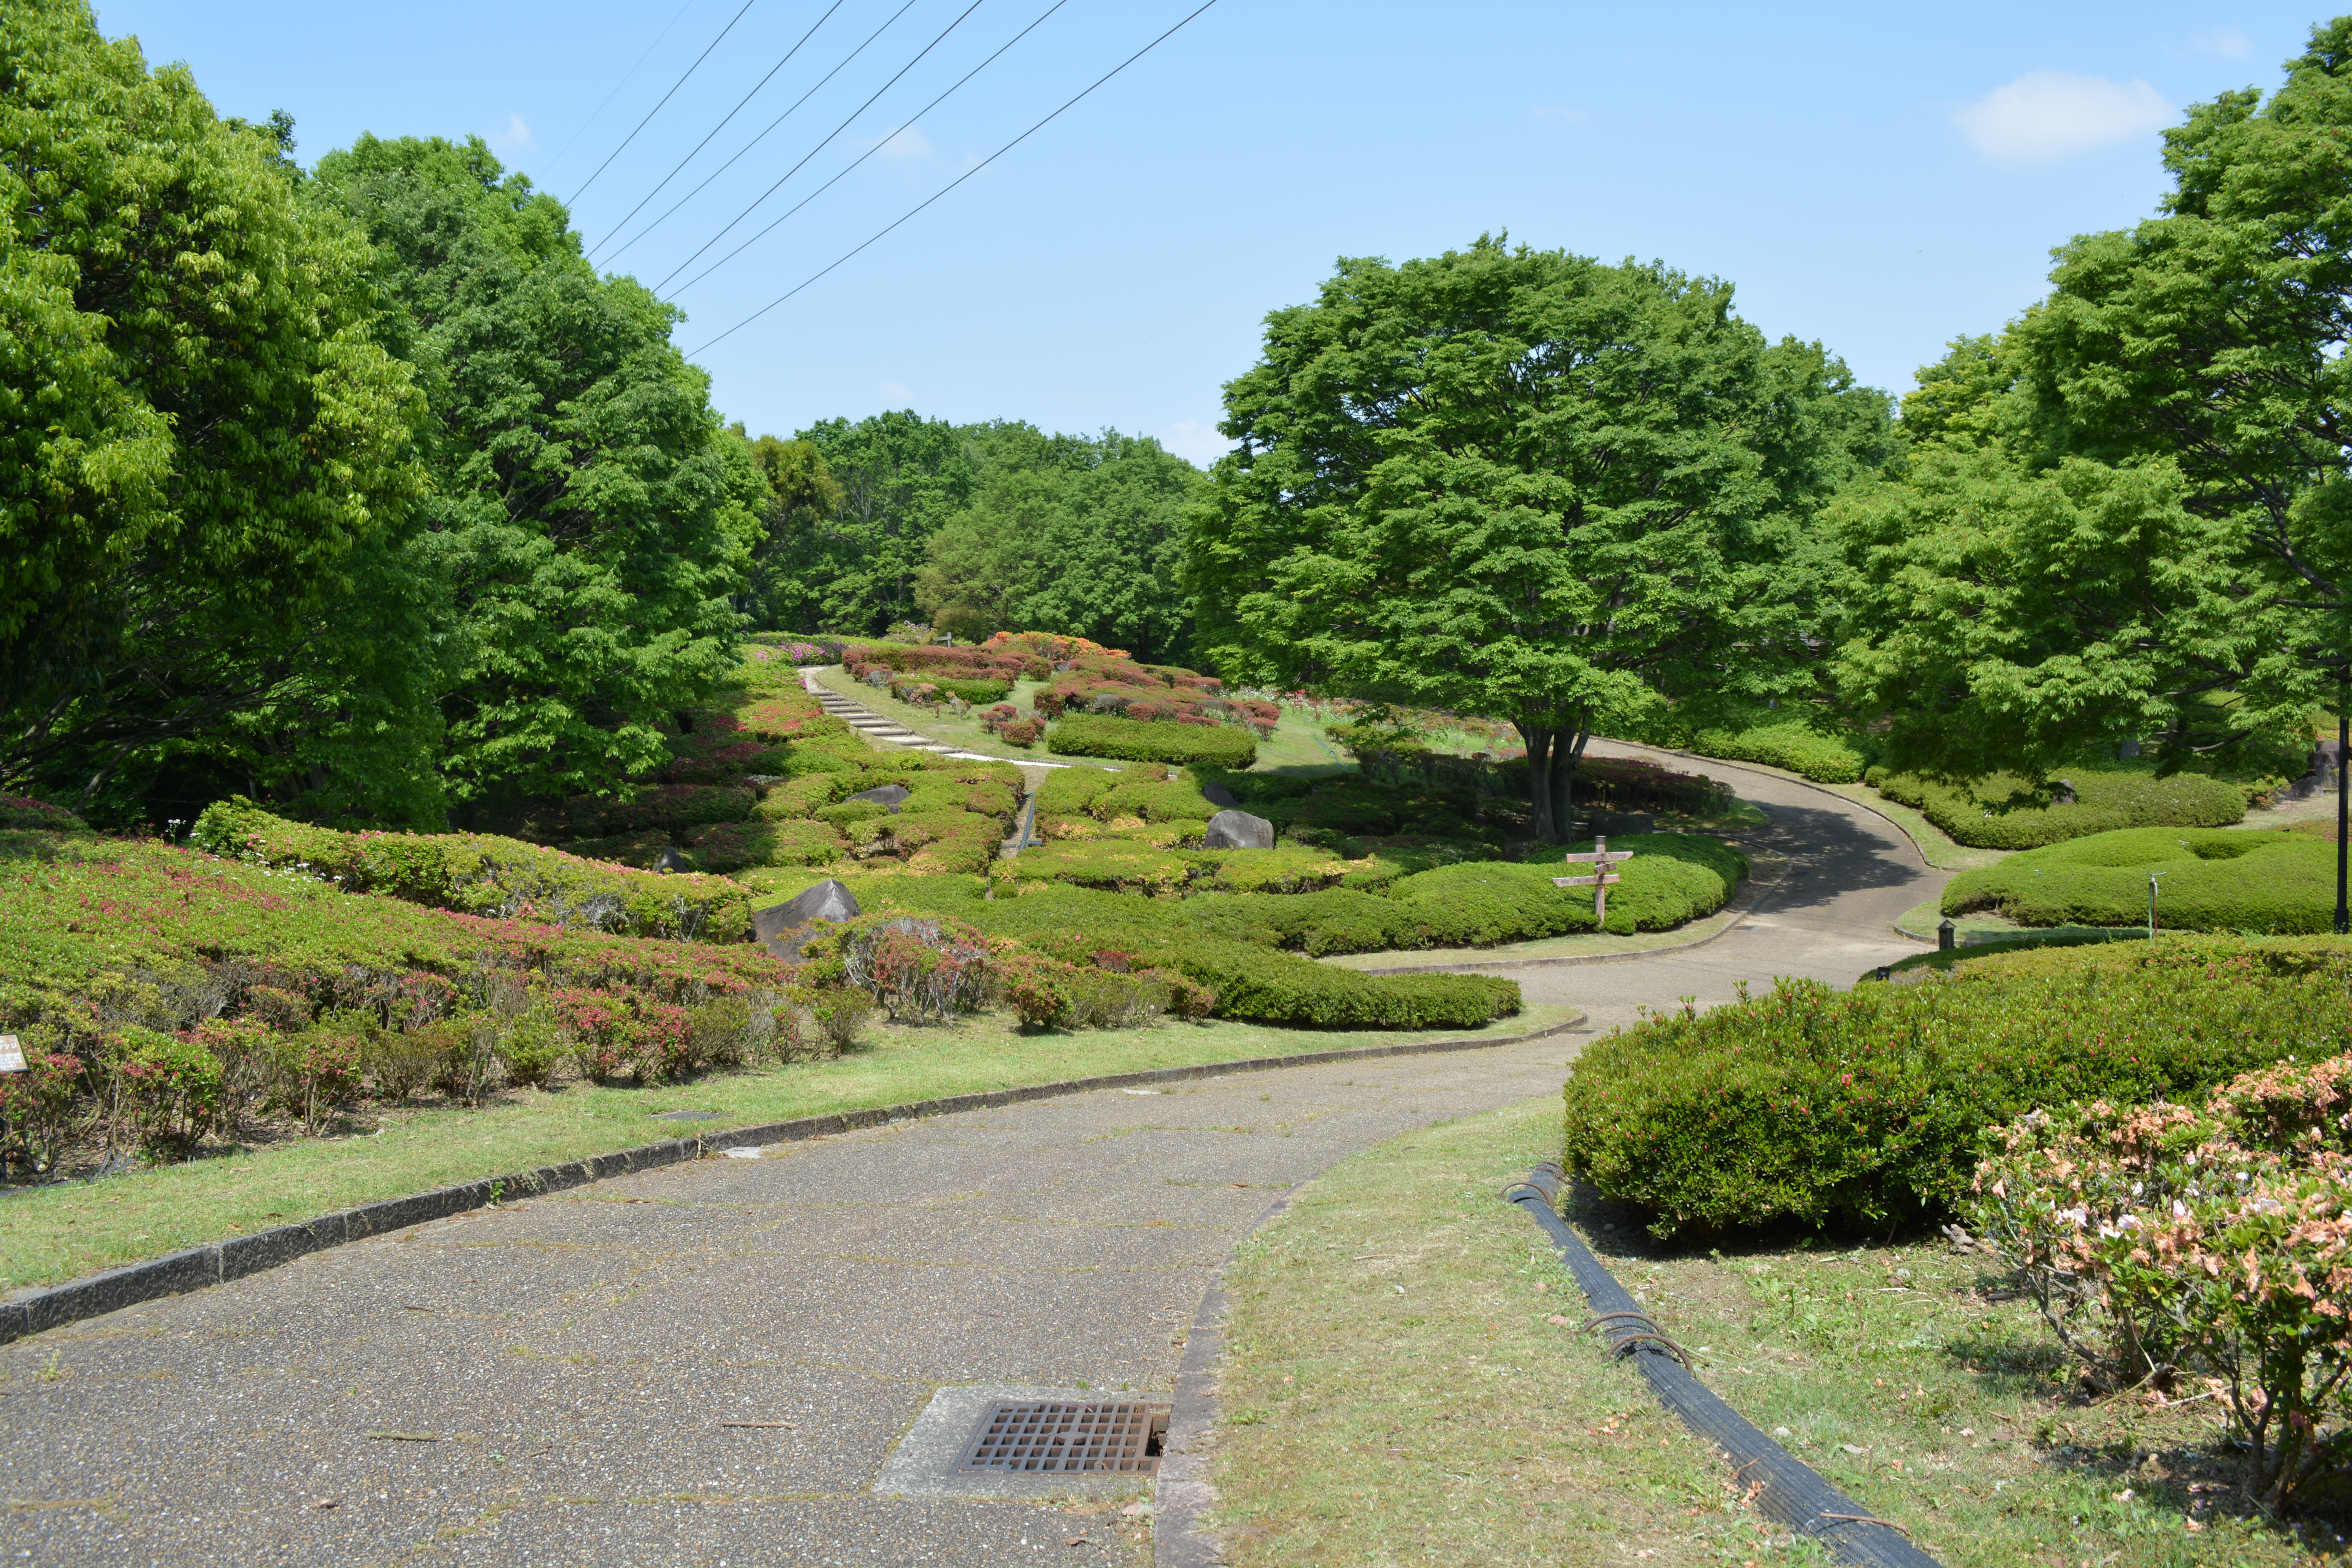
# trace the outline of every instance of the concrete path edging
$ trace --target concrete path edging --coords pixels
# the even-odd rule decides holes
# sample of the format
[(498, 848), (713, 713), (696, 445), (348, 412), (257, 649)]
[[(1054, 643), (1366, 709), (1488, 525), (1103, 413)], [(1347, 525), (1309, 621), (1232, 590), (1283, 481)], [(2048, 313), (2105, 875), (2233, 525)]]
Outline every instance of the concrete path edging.
[(741, 1148), (809, 1140), (905, 1121), (1108, 1089), (1387, 1057), (1503, 1047), (1570, 1032), (1586, 1021), (1581, 1012), (1543, 1028), (1490, 1039), (1457, 1039), (1346, 1048), (1119, 1073), (800, 1118), (676, 1140), (373, 1203), (317, 1218), (176, 1252), (37, 1291), (0, 1305), (0, 1344), (145, 1302), (246, 1278), (310, 1254), (520, 1197), (541, 1195)]

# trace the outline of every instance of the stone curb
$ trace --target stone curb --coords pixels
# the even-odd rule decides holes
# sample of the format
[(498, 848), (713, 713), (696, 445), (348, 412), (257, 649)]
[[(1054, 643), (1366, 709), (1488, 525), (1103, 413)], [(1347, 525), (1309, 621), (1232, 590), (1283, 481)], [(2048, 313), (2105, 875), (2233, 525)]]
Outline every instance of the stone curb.
[(1783, 884), (1789, 872), (1785, 856), (1781, 874), (1767, 883), (1746, 879), (1749, 891), (1727, 902), (1711, 918), (1724, 918), (1721, 927), (1706, 936), (1667, 946), (1602, 954), (1572, 954), (1551, 957), (1502, 960), (1487, 963), (1462, 960), (1438, 964), (1388, 966), (1353, 971), (1366, 975), (1391, 976), (1419, 973), (1477, 972), (1561, 967), (1636, 961), (1692, 951), (1710, 944), (1738, 929), (1741, 921)]
[(365, 1205), (311, 1220), (184, 1250), (40, 1290), (0, 1305), (0, 1344), (145, 1302), (247, 1277), (322, 1250), (520, 1197), (556, 1193), (611, 1177), (698, 1159), (730, 1147), (761, 1146), (844, 1133), (901, 1121), (1004, 1106), (1110, 1089), (1395, 1056), (1502, 1047), (1570, 1032), (1586, 1020), (1581, 1012), (1546, 1028), (1495, 1039), (1461, 1039), (1340, 1049), (1115, 1074), (794, 1119), (676, 1140)]

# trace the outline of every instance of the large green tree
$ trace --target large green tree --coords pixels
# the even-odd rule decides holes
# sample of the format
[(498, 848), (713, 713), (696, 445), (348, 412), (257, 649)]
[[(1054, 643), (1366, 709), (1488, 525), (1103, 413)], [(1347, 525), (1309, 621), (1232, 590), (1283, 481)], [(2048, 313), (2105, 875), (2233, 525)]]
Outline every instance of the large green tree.
[(815, 448), (842, 499), (829, 514), (808, 509), (785, 531), (773, 553), (775, 584), (770, 603), (777, 625), (791, 629), (870, 636), (919, 614), (914, 584), (931, 535), (967, 503), (980, 478), (968, 432), (945, 420), (923, 418), (911, 411), (890, 411), (854, 422), (845, 419), (824, 420), (798, 435)]
[(1227, 386), (1224, 433), (1240, 446), (1213, 470), (1213, 495), (1193, 517), (1189, 563), (1203, 651), (1230, 679), (1383, 695), (1509, 720), (1526, 740), (1537, 831), (1557, 840), (1575, 767), (1596, 728), (1675, 700), (1696, 714), (1712, 703), (1763, 700), (1808, 689), (1817, 572), (1806, 534), (1813, 510), (1833, 487), (1886, 454), (1886, 404), (1811, 344), (1771, 345), (1732, 311), (1730, 286), (1631, 262), (1617, 266), (1485, 237), (1465, 250), (1402, 264), (1345, 259), (1315, 302), (1269, 315), (1261, 363)]
[(2337, 699), (2352, 649), (2352, 17), (2319, 26), (2273, 95), (2238, 91), (2196, 106), (2165, 141), (2172, 184), (2158, 216), (2128, 230), (2080, 237), (2059, 252), (2051, 295), (1996, 339), (1961, 339), (1904, 405), (1919, 444), (1905, 478), (1856, 497), (1839, 518), (1853, 569), (1841, 674), (1857, 702), (1892, 710), (1899, 758), (1964, 773), (2019, 762), (2045, 764), (2137, 739), (2161, 737), (2168, 759), (2307, 741), (2313, 708)]
[(1150, 439), (1108, 431), (1099, 439), (1058, 437), (1017, 443), (1000, 435), (971, 505), (949, 520), (930, 540), (916, 587), (917, 602), (934, 624), (962, 635), (1025, 628), (1089, 637), (1152, 662), (1177, 662), (1190, 656), (1191, 608), (1182, 581), (1184, 515), (1206, 488), (1202, 472)]
[(448, 735), (443, 770), (458, 801), (493, 811), (524, 798), (599, 788), (666, 755), (662, 729), (731, 665), (741, 622), (733, 606), (772, 493), (751, 452), (711, 411), (707, 374), (685, 362), (667, 339), (677, 314), (629, 278), (599, 276), (586, 261), (562, 206), (500, 166), (481, 141), (363, 138), (320, 161), (310, 190), (312, 205), (356, 218), (374, 244), (386, 338), (414, 366), (430, 405), (418, 439), (434, 490), (423, 503), (423, 568), (448, 587), (456, 675), (442, 700)]
[(225, 770), (243, 786), (334, 810), (396, 818), (433, 816), (430, 588), (398, 568), (409, 501), (422, 479), (404, 450), (418, 405), (406, 369), (376, 342), (367, 244), (346, 219), (298, 202), (284, 118), (262, 131), (216, 118), (183, 67), (148, 70), (134, 41), (102, 38), (84, 0), (23, 0), (0, 10), (0, 785), (39, 788), (119, 821), (145, 819), (155, 778), (175, 767)]

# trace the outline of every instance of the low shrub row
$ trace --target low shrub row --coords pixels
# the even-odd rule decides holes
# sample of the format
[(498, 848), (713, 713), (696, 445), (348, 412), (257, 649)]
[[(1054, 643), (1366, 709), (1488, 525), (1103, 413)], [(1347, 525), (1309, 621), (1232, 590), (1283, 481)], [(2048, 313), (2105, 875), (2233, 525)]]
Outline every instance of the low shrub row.
[(1687, 1007), (1616, 1032), (1584, 1049), (1565, 1085), (1565, 1163), (1604, 1193), (1646, 1210), (1655, 1234), (1787, 1223), (1876, 1227), (1950, 1214), (1965, 1198), (1987, 1131), (2040, 1108), (2101, 1098), (2121, 1105), (2195, 1095), (2263, 1064), (2331, 1055), (2352, 1026), (2352, 950), (2335, 941), (2186, 938), (1995, 954), (1909, 984), (1864, 984), (1844, 994), (1812, 981), (1783, 981), (1772, 993), (1700, 1014)]
[(1973, 847), (2015, 850), (2030, 849), (2122, 828), (2142, 826), (2221, 827), (2242, 822), (2246, 812), (2246, 795), (2239, 786), (2205, 774), (2183, 773), (2159, 778), (2151, 764), (2069, 768), (2063, 778), (2037, 781), (2004, 773), (1964, 784), (1872, 769), (1867, 781), (1888, 798), (1918, 810), (1958, 843)]
[(1428, 975), (1373, 978), (1185, 924), (1179, 916), (1182, 904), (1060, 884), (1040, 884), (1018, 897), (984, 900), (979, 880), (951, 878), (866, 878), (843, 876), (868, 912), (951, 918), (1060, 962), (1087, 965), (1108, 952), (1119, 963), (1181, 976), (1214, 994), (1214, 1016), (1249, 1022), (1328, 1028), (1474, 1027), (1519, 1010), (1517, 983), (1481, 976)]
[(1248, 730), (1227, 726), (1161, 722), (1104, 715), (1062, 717), (1046, 733), (1049, 750), (1065, 755), (1102, 757), (1185, 765), (1207, 765), (1230, 769), (1248, 769), (1256, 760), (1255, 738)]
[(277, 817), (239, 796), (207, 806), (190, 834), (191, 846), (213, 854), (320, 880), (349, 893), (374, 892), (453, 912), (713, 943), (746, 942), (751, 935), (750, 894), (734, 881), (699, 874), (657, 875), (594, 861), (512, 838), (470, 834), (428, 835), (342, 831)]
[(2317, 933), (2332, 930), (2335, 892), (2334, 845), (2314, 837), (2265, 830), (2184, 829), (2148, 827), (2107, 832), (2018, 854), (1993, 866), (1962, 873), (1947, 884), (1940, 907), (1949, 915), (1992, 909), (2025, 926), (2132, 925), (2148, 916), (2151, 875), (2158, 879), (2157, 910), (2159, 926), (2178, 930), (2267, 934)]
[(1865, 763), (1863, 753), (1845, 740), (1824, 732), (1801, 719), (1786, 719), (1742, 727), (1708, 727), (1692, 732), (1683, 749), (1706, 756), (1754, 763), (1788, 770), (1819, 783), (1854, 783), (1864, 778)]

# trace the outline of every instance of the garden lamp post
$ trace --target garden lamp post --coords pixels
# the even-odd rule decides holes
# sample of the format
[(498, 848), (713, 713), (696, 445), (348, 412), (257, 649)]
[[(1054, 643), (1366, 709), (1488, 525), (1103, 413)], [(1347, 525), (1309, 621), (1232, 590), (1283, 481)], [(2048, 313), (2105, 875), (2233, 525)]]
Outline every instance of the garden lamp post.
[(2338, 936), (2352, 934), (2352, 907), (2347, 907), (2347, 852), (2352, 852), (2352, 845), (2347, 845), (2347, 815), (2352, 812), (2352, 800), (2347, 797), (2347, 748), (2352, 742), (2352, 648), (2347, 648), (2347, 661), (2339, 670), (2337, 777), (2336, 889), (2334, 931)]

